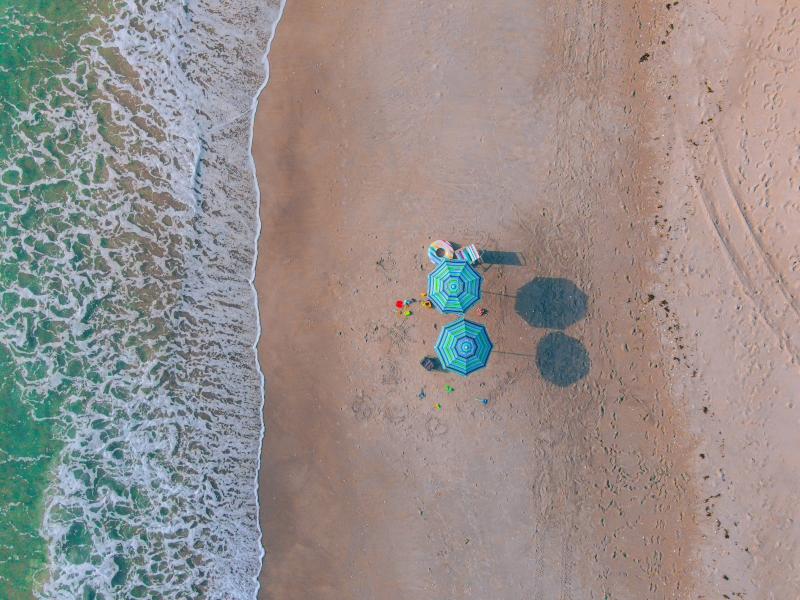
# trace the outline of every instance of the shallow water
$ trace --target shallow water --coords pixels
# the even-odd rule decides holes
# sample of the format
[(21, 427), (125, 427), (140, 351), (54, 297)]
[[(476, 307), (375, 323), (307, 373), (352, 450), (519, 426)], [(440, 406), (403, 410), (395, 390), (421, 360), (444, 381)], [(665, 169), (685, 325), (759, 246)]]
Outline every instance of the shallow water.
[(0, 450), (2, 454), (0, 544), (0, 598), (56, 597), (253, 598), (261, 555), (254, 488), (261, 434), (262, 382), (253, 347), (259, 333), (252, 283), (258, 199), (249, 152), (254, 97), (267, 76), (263, 57), (281, 10), (281, 4), (146, 2), (92, 3), (25, 2), (0, 5), (0, 137), (0, 277), (2, 309), (0, 332)]

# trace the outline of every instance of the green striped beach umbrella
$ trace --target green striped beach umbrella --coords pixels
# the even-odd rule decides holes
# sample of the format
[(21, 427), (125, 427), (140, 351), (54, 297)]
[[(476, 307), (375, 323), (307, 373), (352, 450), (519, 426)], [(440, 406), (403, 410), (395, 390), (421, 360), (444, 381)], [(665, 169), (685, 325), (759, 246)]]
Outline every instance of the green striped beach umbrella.
[(481, 299), (481, 287), (483, 278), (467, 261), (457, 260), (443, 260), (428, 276), (428, 298), (442, 314), (464, 314)]
[(486, 366), (488, 358), (494, 346), (489, 338), (484, 325), (470, 321), (462, 317), (442, 327), (435, 345), (436, 352), (444, 367), (449, 370), (465, 376)]

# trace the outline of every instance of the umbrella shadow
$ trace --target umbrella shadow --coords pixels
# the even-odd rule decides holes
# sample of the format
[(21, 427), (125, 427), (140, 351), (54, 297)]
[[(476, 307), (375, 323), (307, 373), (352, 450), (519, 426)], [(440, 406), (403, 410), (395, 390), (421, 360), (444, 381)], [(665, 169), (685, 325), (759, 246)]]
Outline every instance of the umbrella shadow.
[(487, 250), (481, 256), (481, 262), (486, 265), (524, 266), (526, 266), (527, 262), (521, 253), (505, 251)]
[(591, 363), (588, 353), (582, 343), (576, 339), (559, 332), (551, 332), (540, 340), (537, 348), (536, 357), (537, 365), (543, 378), (547, 381), (561, 387), (567, 387), (585, 377), (589, 371)]
[(561, 278), (540, 278), (534, 279), (523, 286), (516, 292), (515, 310), (530, 326), (539, 328), (564, 329), (582, 319), (587, 313), (588, 298), (572, 281)]

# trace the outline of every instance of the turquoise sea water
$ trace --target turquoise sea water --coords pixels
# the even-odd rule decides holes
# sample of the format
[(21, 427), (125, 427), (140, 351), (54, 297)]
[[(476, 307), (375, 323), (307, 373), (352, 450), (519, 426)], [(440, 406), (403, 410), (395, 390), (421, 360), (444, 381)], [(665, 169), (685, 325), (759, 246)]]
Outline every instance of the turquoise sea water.
[(261, 557), (255, 487), (260, 442), (262, 383), (253, 347), (259, 333), (252, 284), (258, 200), (249, 152), (254, 95), (265, 80), (264, 55), (282, 7), (277, 3), (89, 2), (54, 0), (0, 0), (0, 323), (0, 598), (253, 598)]

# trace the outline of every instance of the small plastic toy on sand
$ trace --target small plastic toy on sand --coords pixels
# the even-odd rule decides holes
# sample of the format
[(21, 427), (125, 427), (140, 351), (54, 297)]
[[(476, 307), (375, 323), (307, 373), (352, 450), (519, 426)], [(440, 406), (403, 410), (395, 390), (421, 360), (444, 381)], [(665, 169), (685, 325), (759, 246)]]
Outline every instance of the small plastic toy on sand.
[(398, 308), (402, 308), (403, 306), (403, 301), (399, 300), (396, 303), (396, 307)]
[(441, 408), (440, 403), (439, 405), (438, 403), (434, 405), (434, 408)]
[(453, 388), (448, 385), (444, 388), (448, 391), (454, 391)]
[(480, 402), (484, 404), (485, 406), (488, 403), (488, 399), (485, 399), (475, 398), (475, 400)]
[(481, 316), (486, 312), (485, 309), (481, 308), (477, 308), (477, 310), (476, 311), (479, 316)]
[(425, 396), (424, 390), (422, 390), (418, 396), (420, 398), (424, 398)]
[(411, 311), (406, 310), (403, 314), (407, 316), (412, 314)]

